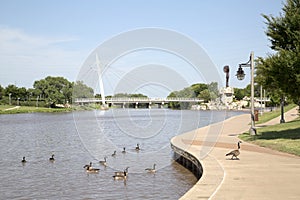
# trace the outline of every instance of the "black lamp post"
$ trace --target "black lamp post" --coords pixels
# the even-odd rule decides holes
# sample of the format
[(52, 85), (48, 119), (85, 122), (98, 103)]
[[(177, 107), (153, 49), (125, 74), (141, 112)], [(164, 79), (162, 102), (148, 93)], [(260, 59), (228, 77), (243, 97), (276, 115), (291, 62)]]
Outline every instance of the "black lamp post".
[(281, 116), (280, 123), (285, 123), (284, 114), (284, 95), (281, 95), (280, 101), (281, 111)]
[(239, 64), (239, 67), (236, 75), (238, 80), (243, 80), (245, 76), (244, 69), (243, 71), (242, 67), (250, 67), (251, 73), (251, 99), (250, 97), (251, 105), (251, 127), (249, 131), (250, 135), (256, 135), (255, 121), (254, 114), (254, 54), (255, 53), (251, 52), (249, 61), (245, 63)]

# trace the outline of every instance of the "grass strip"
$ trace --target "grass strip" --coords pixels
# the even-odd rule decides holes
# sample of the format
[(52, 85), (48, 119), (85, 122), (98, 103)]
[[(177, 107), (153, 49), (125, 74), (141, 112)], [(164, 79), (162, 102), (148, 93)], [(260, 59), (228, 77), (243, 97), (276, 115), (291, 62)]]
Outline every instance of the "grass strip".
[[(259, 113), (258, 119), (260, 119), (255, 123), (258, 124), (264, 123), (281, 115), (281, 110), (279, 107), (278, 109), (268, 112), (264, 112), (261, 116)], [(290, 104), (284, 107), (284, 112), (286, 112), (292, 109), (298, 105), (295, 104)]]
[(239, 136), (239, 138), (245, 141), (249, 142), (265, 147), (275, 150), (292, 154), (299, 156), (300, 156), (300, 118), (297, 119), (293, 121), (275, 125), (271, 126), (264, 127), (257, 129), (257, 135), (252, 136), (246, 133), (243, 134)]

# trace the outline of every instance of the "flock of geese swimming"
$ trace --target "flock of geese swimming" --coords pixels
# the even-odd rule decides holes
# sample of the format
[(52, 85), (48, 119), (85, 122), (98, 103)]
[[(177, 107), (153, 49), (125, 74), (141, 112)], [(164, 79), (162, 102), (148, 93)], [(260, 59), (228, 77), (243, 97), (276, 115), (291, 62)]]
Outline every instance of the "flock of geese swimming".
[[(127, 167), (123, 170), (125, 171), (118, 171), (114, 172), (113, 179), (118, 180), (126, 180), (127, 178), (128, 171), (129, 167)], [(99, 173), (100, 169), (99, 168), (95, 168), (92, 166), (92, 162), (90, 162), (90, 163), (83, 166), (85, 169), (87, 173)], [(153, 164), (153, 168), (146, 168), (145, 171), (149, 173), (155, 173), (156, 171), (155, 166), (156, 168), (156, 164)], [(107, 155), (106, 157), (105, 155), (104, 160), (100, 160), (99, 163), (105, 167), (107, 167), (108, 166), (107, 161)], [(50, 162), (54, 162), (55, 161), (54, 156), (54, 154), (52, 154), (52, 155), (49, 159)], [(24, 156), (21, 161), (24, 165), (27, 162)], [(137, 146), (135, 148), (136, 152), (140, 150), (139, 144), (137, 144)], [(114, 157), (116, 156), (116, 152), (115, 150), (111, 156)], [(122, 153), (126, 153), (126, 150), (124, 146)]]
[[(129, 167), (127, 167), (123, 170), (125, 171), (116, 171), (112, 177), (116, 180), (126, 180), (127, 178), (128, 171)], [(240, 154), (240, 143), (242, 143), (242, 141), (238, 141), (237, 146), (239, 147), (236, 149), (231, 151), (224, 156), (232, 156), (231, 159), (239, 159), (238, 157)], [(100, 169), (96, 168), (95, 169), (92, 165), (92, 162), (88, 163), (90, 164), (84, 165), (83, 169), (84, 168), (85, 168), (87, 173), (99, 173)], [(156, 164), (154, 163), (152, 168), (146, 168), (145, 171), (149, 173), (155, 173), (156, 171), (155, 166), (156, 168)], [(104, 167), (108, 166), (107, 161), (107, 155), (106, 157), (105, 155), (104, 160), (99, 161), (99, 164), (103, 165)], [(54, 156), (54, 154), (52, 154), (52, 155), (49, 159), (50, 162), (54, 162), (55, 161)], [(139, 144), (136, 145), (135, 149), (137, 151), (141, 150), (140, 149)], [(24, 164), (27, 162), (24, 156), (23, 159), (20, 161)], [(111, 156), (114, 157), (116, 156), (116, 152), (115, 150)], [(126, 150), (124, 146), (122, 153), (126, 153)]]
[[(123, 170), (125, 171), (118, 171), (114, 172), (113, 179), (118, 180), (126, 180), (128, 175), (128, 171), (129, 167), (127, 167)], [(91, 162), (83, 167), (84, 168), (85, 168), (87, 173), (99, 173), (100, 169), (92, 167), (92, 162)], [(99, 161), (99, 164), (104, 165), (102, 166), (107, 167), (108, 166), (107, 161), (107, 156), (105, 156), (104, 159)], [(156, 163), (155, 165), (154, 163), (153, 168), (146, 168), (145, 171), (149, 173), (155, 173), (156, 171), (155, 166), (156, 168)], [(135, 148), (136, 151), (139, 151), (140, 149), (140, 147), (138, 143), (137, 146)], [(115, 157), (117, 153), (117, 152), (118, 151), (114, 151), (112, 155), (110, 156)], [(126, 148), (124, 147), (122, 151), (123, 154), (126, 153)]]

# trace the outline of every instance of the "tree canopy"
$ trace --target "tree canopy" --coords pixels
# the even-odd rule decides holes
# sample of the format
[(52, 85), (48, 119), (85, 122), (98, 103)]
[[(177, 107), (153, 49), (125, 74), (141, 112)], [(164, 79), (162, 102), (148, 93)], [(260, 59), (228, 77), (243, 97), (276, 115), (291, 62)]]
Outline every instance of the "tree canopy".
[(267, 28), (266, 33), (271, 43), (270, 48), (274, 50), (275, 54), (270, 54), (265, 58), (260, 58), (256, 61), (257, 73), (256, 81), (262, 85), (275, 93), (281, 93), (286, 95), (300, 106), (300, 31), (300, 0), (287, 0), (279, 16), (278, 17), (262, 15), (266, 20)]
[(283, 49), (293, 51), (299, 48), (300, 38), (300, 0), (287, 0), (282, 10), (283, 11), (278, 17), (263, 15), (266, 20), (267, 29), (266, 34), (271, 42), (271, 49), (278, 51)]
[(83, 83), (83, 81), (76, 81), (78, 82), (74, 83), (73, 88), (73, 98), (90, 98), (94, 97), (94, 90)]
[[(169, 94), (168, 98), (176, 97), (177, 98), (183, 97), (181, 98), (199, 98), (204, 100), (204, 102), (208, 102), (209, 101), (214, 100), (217, 98), (219, 93), (218, 88), (218, 84), (217, 82), (213, 82), (209, 84), (200, 83), (194, 84), (189, 87), (183, 89), (179, 91), (174, 91)], [(170, 102), (168, 107), (175, 109), (186, 109), (190, 107), (191, 107), (191, 103), (187, 103), (185, 102), (181, 103), (175, 102)]]
[(66, 79), (62, 77), (53, 77), (49, 76), (44, 79), (38, 80), (40, 81), (35, 81), (33, 85), (34, 89), (36, 89), (37, 93), (42, 96), (46, 101), (47, 104), (51, 106), (55, 106), (55, 104), (64, 104), (72, 101), (71, 96), (72, 98), (72, 84)]

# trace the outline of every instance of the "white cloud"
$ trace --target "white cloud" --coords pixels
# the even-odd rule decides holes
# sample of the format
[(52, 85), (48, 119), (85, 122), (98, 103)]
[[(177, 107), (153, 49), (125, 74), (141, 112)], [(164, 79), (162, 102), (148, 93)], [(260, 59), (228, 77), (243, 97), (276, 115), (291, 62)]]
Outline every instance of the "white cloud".
[(76, 76), (84, 55), (83, 53), (73, 49), (69, 51), (66, 45), (79, 41), (76, 37), (60, 37), (60, 38), (40, 36), (35, 36), (18, 29), (13, 29), (0, 26), (0, 68), (1, 72), (0, 79), (0, 84), (4, 86), (15, 83), (19, 86), (32, 87), (33, 82), (49, 75), (61, 76), (65, 77), (71, 81), (75, 80), (75, 76)]

